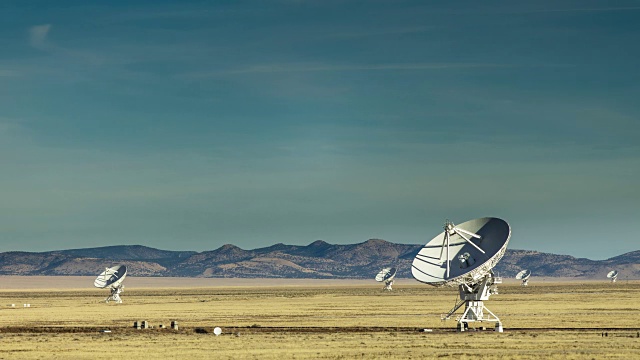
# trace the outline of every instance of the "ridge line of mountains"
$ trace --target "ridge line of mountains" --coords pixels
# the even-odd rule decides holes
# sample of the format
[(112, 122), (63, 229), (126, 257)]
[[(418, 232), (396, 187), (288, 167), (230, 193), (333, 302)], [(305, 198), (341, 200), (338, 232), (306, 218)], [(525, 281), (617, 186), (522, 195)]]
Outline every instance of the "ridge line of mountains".
[[(129, 276), (192, 277), (262, 278), (301, 278), (366, 279), (373, 278), (382, 267), (394, 266), (398, 268), (398, 277), (411, 278), (411, 262), (423, 245), (398, 244), (379, 239), (371, 239), (361, 243), (344, 245), (330, 244), (319, 239), (306, 246), (279, 244), (247, 251), (229, 243), (211, 251), (167, 251), (140, 245), (125, 245), (43, 252), (0, 252), (0, 275), (94, 276), (105, 268), (118, 264), (127, 264)], [(604, 260), (593, 260), (527, 250), (508, 250), (495, 268), (496, 273), (504, 277), (512, 277), (522, 269), (530, 269), (533, 276), (556, 277), (591, 278), (604, 279), (607, 272), (613, 269), (619, 270), (619, 279), (640, 279), (640, 249)]]

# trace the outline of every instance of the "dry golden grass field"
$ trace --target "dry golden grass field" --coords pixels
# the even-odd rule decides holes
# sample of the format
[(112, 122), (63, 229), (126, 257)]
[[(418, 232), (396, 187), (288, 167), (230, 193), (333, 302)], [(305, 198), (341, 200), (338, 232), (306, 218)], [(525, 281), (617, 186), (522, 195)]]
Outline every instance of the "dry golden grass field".
[[(500, 293), (485, 304), (504, 322), (504, 333), (485, 331), (455, 332), (455, 320), (442, 322), (439, 317), (453, 306), (457, 295), (457, 288), (435, 288), (406, 279), (396, 282), (393, 292), (383, 292), (380, 285), (374, 281), (271, 280), (127, 278), (122, 304), (103, 303), (108, 291), (92, 288), (93, 278), (73, 277), (0, 277), (0, 359), (182, 358), (187, 359), (375, 359), (394, 359), (452, 358), (461, 359), (640, 359), (640, 282), (557, 282), (533, 278), (526, 289), (511, 281), (499, 287)], [(132, 327), (135, 320), (146, 320), (155, 328), (138, 331)], [(159, 324), (169, 325), (172, 320), (178, 321), (179, 330), (159, 329)], [(223, 329), (222, 336), (215, 336), (212, 331), (217, 325)], [(433, 332), (418, 332), (427, 327)]]

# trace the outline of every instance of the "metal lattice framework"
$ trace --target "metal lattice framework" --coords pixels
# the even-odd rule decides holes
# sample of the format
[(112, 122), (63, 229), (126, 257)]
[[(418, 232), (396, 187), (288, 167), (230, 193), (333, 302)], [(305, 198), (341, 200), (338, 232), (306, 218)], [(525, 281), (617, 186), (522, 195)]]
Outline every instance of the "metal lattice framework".
[(111, 301), (115, 301), (117, 303), (122, 303), (122, 300), (120, 296), (120, 293), (122, 293), (124, 289), (124, 285), (120, 285), (113, 287), (110, 288), (111, 292), (110, 296), (105, 299), (105, 302), (108, 303)]

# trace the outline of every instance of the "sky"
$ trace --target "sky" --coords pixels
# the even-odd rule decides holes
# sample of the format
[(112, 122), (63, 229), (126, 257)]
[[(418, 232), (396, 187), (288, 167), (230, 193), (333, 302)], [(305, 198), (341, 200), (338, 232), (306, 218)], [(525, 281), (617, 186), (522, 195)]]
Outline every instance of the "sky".
[(319, 239), (336, 244), (359, 243), (375, 237), (398, 243), (424, 244), (440, 232), (446, 218), (458, 223), (477, 217), (498, 216), (511, 223), (512, 235), (509, 247), (601, 259), (640, 249), (638, 222), (640, 210), (640, 1), (353, 1), (349, 0), (211, 1), (47, 1), (3, 0), (0, 4), (0, 251), (37, 251), (134, 244), (172, 250), (211, 250), (228, 243), (249, 249), (280, 243), (305, 245)]

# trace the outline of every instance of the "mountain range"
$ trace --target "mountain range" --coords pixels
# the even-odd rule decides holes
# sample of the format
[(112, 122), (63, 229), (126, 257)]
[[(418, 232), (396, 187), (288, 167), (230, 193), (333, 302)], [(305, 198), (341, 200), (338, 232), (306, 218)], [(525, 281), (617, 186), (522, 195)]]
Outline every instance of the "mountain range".
[[(330, 244), (319, 239), (306, 246), (278, 244), (267, 247), (247, 250), (228, 244), (214, 250), (201, 252), (189, 251), (167, 251), (139, 245), (126, 245), (42, 252), (0, 252), (0, 275), (73, 275), (84, 276), (95, 275), (105, 268), (121, 263), (127, 265), (129, 276), (219, 277), (240, 278), (332, 278), (371, 279), (383, 266), (397, 266), (398, 277), (411, 278), (411, 263), (422, 245), (398, 244), (379, 239), (371, 239), (361, 243), (345, 245)], [(603, 279), (608, 271), (615, 269), (620, 272), (619, 279), (640, 279), (640, 250), (631, 252), (604, 260), (593, 260), (527, 250), (508, 250), (494, 270), (504, 277), (512, 277), (522, 269), (530, 269), (534, 276), (552, 277), (593, 278)]]

